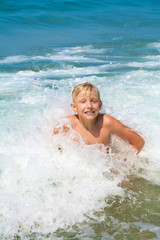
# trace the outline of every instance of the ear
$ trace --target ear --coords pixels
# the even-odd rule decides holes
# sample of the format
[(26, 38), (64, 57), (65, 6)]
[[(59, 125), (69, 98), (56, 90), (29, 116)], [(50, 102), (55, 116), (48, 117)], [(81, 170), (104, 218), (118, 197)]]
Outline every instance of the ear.
[(77, 112), (77, 109), (75, 103), (73, 103), (72, 102), (71, 107), (74, 112)]
[(103, 101), (100, 101), (99, 106), (100, 110), (101, 108), (103, 103), (101, 102)]

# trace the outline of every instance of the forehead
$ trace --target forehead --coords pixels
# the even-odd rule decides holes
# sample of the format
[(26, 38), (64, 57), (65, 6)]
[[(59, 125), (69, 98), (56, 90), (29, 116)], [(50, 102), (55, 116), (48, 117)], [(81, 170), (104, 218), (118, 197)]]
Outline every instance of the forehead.
[(96, 90), (97, 89), (88, 90), (90, 89), (84, 89), (82, 90), (77, 94), (76, 98), (91, 97), (89, 98), (94, 97), (99, 98), (98, 94)]

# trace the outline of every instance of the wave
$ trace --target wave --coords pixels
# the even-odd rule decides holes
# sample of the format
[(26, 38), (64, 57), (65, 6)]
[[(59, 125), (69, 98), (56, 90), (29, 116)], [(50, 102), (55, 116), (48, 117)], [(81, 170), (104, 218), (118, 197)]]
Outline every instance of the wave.
[[(117, 212), (123, 220), (126, 209), (134, 209), (138, 206), (142, 207), (142, 212), (148, 214), (148, 210), (153, 211), (148, 204), (145, 210), (141, 204), (146, 199), (156, 198), (151, 200), (150, 205), (157, 199), (157, 190), (160, 184), (159, 175), (160, 170), (159, 155), (159, 122), (160, 116), (159, 109), (160, 71), (153, 66), (158, 66), (159, 60), (149, 46), (147, 54), (135, 57), (114, 54), (114, 48), (110, 47), (88, 45), (74, 47), (49, 49), (50, 51), (34, 53), (30, 55), (17, 55), (1, 58), (0, 63), (2, 70), (0, 76), (1, 83), (0, 90), (0, 135), (1, 140), (0, 153), (0, 187), (1, 191), (0, 200), (0, 210), (1, 220), (0, 237), (9, 239), (18, 238), (24, 239), (39, 238), (44, 239), (53, 235), (55, 240), (58, 233), (62, 234), (61, 239), (65, 239), (65, 231), (75, 232), (76, 236), (85, 229), (87, 238), (90, 236), (87, 230), (94, 234), (90, 237), (99, 236), (93, 231), (93, 224), (97, 227), (108, 224), (115, 229), (118, 223), (118, 231), (124, 232), (124, 222), (110, 212)], [(64, 136), (52, 135), (53, 127), (58, 123), (64, 125), (65, 117), (73, 113), (70, 107), (71, 99), (71, 92), (74, 86), (85, 81), (89, 81), (96, 85), (100, 90), (103, 103), (103, 112), (107, 112), (135, 130), (142, 135), (146, 142), (144, 149), (138, 156), (132, 151), (129, 145), (116, 137), (112, 135), (110, 154), (106, 156), (105, 147), (101, 145), (87, 146), (81, 141), (79, 145)], [(137, 182), (134, 186), (130, 185), (128, 189), (120, 184), (123, 180), (127, 180), (130, 175), (134, 176)], [(140, 211), (135, 210), (134, 219), (129, 216), (129, 222), (137, 220), (142, 225), (139, 231), (147, 228), (140, 216), (135, 215)], [(149, 216), (146, 220), (151, 222), (150, 230), (157, 226), (156, 220), (151, 221)], [(124, 206), (126, 202), (125, 212), (118, 213)], [(130, 227), (126, 221), (127, 231)], [(109, 236), (109, 230), (104, 230)], [(127, 161), (123, 161), (127, 155)], [(111, 205), (112, 211), (108, 211)], [(112, 167), (117, 173), (113, 172)]]

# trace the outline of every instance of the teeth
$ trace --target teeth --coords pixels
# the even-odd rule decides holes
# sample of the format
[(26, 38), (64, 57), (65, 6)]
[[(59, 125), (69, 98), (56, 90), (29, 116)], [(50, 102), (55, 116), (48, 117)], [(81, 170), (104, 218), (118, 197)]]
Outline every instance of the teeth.
[(94, 111), (90, 111), (88, 112), (84, 112), (87, 113), (94, 113)]

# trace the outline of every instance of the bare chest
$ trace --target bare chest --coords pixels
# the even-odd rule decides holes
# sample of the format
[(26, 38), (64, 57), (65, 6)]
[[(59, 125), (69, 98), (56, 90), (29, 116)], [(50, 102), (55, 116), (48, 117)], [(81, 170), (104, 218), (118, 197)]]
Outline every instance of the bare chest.
[(85, 129), (76, 129), (74, 130), (78, 132), (85, 143), (85, 144), (90, 145), (94, 144), (99, 143), (106, 145), (109, 145), (110, 141), (110, 134), (109, 130), (103, 129), (103, 128), (98, 131), (91, 132)]

